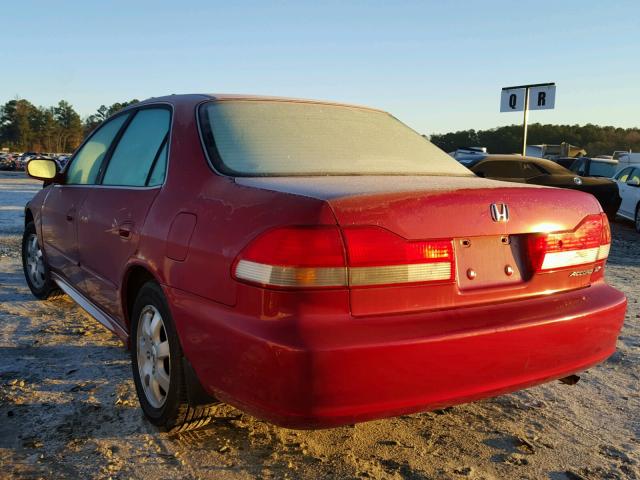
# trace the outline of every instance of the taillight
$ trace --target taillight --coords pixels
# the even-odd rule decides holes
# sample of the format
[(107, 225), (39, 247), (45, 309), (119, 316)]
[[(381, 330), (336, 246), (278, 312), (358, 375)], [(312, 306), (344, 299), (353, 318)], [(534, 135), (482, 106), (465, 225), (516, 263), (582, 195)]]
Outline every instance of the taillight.
[(354, 287), (372, 285), (441, 281), (453, 281), (454, 275), (454, 262), (452, 240), (409, 241), (389, 231), (379, 227), (353, 227), (344, 229), (347, 250), (349, 273), (349, 284)]
[(265, 285), (284, 287), (338, 287), (347, 285), (347, 276), (342, 239), (338, 227), (318, 226), (316, 227), (287, 227), (269, 230), (258, 237), (243, 250), (234, 266), (234, 276), (239, 279)]
[(607, 259), (611, 238), (608, 221), (605, 214), (588, 215), (573, 231), (565, 232), (558, 232), (530, 235), (529, 240), (529, 254), (534, 271), (544, 271), (593, 263), (597, 261)]
[(266, 286), (304, 288), (310, 288), (382, 285), (406, 283), (445, 282), (454, 280), (454, 260), (451, 240), (410, 241), (380, 227), (348, 227), (343, 230), (345, 245), (338, 227), (329, 226), (310, 227), (287, 227), (270, 230), (259, 236), (242, 251), (233, 268), (235, 278)]

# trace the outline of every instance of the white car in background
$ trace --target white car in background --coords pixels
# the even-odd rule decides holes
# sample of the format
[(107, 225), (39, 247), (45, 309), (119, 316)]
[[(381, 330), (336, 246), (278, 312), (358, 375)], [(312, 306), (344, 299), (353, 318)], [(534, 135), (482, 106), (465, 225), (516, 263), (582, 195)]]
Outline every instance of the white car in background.
[(616, 174), (614, 178), (618, 184), (619, 192), (622, 201), (619, 209), (617, 213), (620, 216), (634, 221), (636, 231), (640, 232), (640, 165), (636, 166), (630, 166), (623, 168), (620, 172)]

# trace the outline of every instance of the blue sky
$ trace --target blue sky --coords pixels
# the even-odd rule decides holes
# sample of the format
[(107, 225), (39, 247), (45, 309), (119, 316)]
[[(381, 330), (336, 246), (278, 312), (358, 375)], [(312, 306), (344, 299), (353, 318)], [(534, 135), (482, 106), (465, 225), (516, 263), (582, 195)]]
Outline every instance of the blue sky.
[(422, 133), (436, 133), (469, 128), (479, 129), (521, 122), (521, 113), (499, 113), (500, 87), (517, 84), (556, 81), (557, 87), (556, 110), (531, 112), (530, 122), (640, 126), (640, 1), (452, 1), (299, 1), (249, 2), (183, 1), (37, 2), (23, 0), (4, 3), (0, 32), (0, 103), (19, 96), (40, 105), (52, 105), (60, 99), (69, 100), (84, 117), (102, 104), (173, 93), (200, 92), (248, 93), (325, 99), (370, 105), (386, 109)]

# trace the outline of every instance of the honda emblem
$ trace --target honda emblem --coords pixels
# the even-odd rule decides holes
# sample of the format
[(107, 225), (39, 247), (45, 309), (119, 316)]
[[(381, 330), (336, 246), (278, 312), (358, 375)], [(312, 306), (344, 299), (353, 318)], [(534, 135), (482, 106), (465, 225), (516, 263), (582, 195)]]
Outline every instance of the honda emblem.
[(490, 205), (491, 215), (494, 222), (507, 222), (509, 219), (509, 211), (508, 206), (504, 203), (494, 203)]

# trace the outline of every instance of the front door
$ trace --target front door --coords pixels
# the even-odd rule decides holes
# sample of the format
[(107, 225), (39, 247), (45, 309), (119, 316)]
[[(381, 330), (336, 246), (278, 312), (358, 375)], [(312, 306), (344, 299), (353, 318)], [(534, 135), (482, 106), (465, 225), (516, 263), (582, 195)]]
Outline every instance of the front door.
[(126, 119), (126, 115), (122, 115), (107, 122), (94, 132), (76, 153), (72, 159), (64, 175), (64, 179), (62, 184), (53, 185), (42, 206), (42, 233), (45, 253), (50, 267), (55, 271), (61, 274), (75, 287), (81, 287), (82, 281), (82, 273), (79, 267), (79, 253), (77, 231), (78, 215), (87, 196), (95, 184), (101, 164), (113, 140)]
[(81, 206), (87, 193), (87, 189), (63, 185), (52, 185), (41, 208), (43, 248), (50, 268), (65, 277), (73, 284), (79, 282), (79, 258), (77, 242), (77, 213)]
[(108, 313), (117, 318), (123, 318), (121, 295), (121, 286), (129, 260), (135, 253), (141, 238), (147, 213), (162, 185), (166, 169), (168, 134), (170, 122), (170, 109), (160, 106), (137, 109), (106, 162), (98, 184), (88, 195), (80, 211), (78, 226), (78, 240), (81, 267), (84, 273), (84, 289), (89, 297)]

